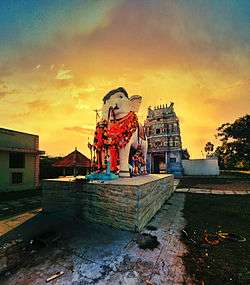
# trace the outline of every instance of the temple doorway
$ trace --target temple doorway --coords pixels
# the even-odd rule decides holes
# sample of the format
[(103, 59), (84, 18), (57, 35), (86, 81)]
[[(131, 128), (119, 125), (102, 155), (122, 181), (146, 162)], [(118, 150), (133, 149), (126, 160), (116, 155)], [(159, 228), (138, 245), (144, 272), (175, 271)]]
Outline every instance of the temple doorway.
[(154, 155), (153, 158), (153, 173), (166, 173), (166, 169), (165, 156), (164, 154), (160, 155)]

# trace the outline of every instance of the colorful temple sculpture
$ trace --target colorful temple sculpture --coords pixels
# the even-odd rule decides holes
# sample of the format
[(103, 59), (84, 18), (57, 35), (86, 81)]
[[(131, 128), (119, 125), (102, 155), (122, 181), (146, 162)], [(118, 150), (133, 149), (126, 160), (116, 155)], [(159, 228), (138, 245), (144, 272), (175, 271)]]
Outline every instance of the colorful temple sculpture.
[(139, 124), (138, 119), (136, 114), (138, 111), (142, 100), (141, 96), (136, 95), (129, 97), (127, 92), (124, 88), (120, 87), (119, 88), (112, 90), (104, 96), (103, 100), (102, 115), (100, 120), (97, 124), (93, 144), (88, 145), (91, 152), (92, 167), (95, 171), (86, 178), (93, 180), (99, 179), (102, 180), (109, 180), (116, 179), (119, 177), (129, 177), (144, 174), (146, 174), (147, 142), (143, 127)]
[(182, 156), (182, 145), (180, 131), (179, 120), (174, 111), (174, 103), (171, 103), (169, 106), (165, 105), (161, 105), (153, 108), (149, 107), (148, 110), (147, 118), (145, 122), (145, 127), (146, 133), (148, 140), (148, 144), (147, 167), (151, 173), (171, 173), (178, 177), (182, 175), (183, 169), (181, 160)]
[(85, 176), (86, 179), (67, 177), (43, 180), (42, 186), (43, 192), (43, 208), (48, 214), (61, 213), (70, 217), (76, 217), (85, 221), (104, 224), (117, 228), (137, 232), (142, 231), (174, 191), (174, 178), (172, 174), (152, 174), (146, 175), (147, 157), (147, 139), (144, 133), (144, 129), (138, 121), (137, 114), (142, 100), (142, 96), (129, 96), (124, 88), (120, 87), (109, 92), (103, 99), (102, 115), (96, 125), (93, 143), (88, 144), (91, 156), (91, 173)]

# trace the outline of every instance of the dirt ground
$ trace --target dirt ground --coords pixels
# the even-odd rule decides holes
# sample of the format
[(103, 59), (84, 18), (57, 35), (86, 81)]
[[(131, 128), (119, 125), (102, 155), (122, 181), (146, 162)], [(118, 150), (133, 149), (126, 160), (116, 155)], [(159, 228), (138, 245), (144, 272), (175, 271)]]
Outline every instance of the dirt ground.
[(246, 179), (242, 178), (242, 179), (235, 178), (205, 177), (183, 177), (177, 187), (178, 188), (196, 188), (203, 189), (220, 190), (227, 191), (225, 190), (236, 191), (249, 191), (250, 189), (250, 179)]

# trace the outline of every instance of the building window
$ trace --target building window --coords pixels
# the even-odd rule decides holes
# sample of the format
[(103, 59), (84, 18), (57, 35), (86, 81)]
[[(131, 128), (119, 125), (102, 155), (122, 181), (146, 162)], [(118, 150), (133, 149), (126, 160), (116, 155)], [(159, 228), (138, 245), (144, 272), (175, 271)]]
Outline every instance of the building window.
[(11, 183), (14, 184), (22, 184), (23, 182), (23, 173), (19, 172), (13, 172), (11, 178)]
[(170, 163), (176, 163), (176, 158), (170, 158)]
[(175, 122), (173, 126), (173, 131), (176, 132), (177, 132), (177, 124)]
[(25, 166), (25, 155), (24, 153), (14, 152), (10, 152), (9, 155), (9, 168), (24, 168)]
[(179, 145), (179, 138), (177, 137), (175, 137), (174, 146), (178, 147)]
[(156, 129), (156, 134), (160, 134), (160, 129)]

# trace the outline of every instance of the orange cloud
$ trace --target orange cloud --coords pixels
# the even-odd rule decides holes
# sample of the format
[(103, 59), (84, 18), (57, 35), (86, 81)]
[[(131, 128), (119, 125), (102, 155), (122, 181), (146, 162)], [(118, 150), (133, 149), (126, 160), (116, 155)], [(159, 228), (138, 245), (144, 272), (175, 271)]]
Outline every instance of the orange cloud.
[(94, 128), (87, 128), (76, 126), (72, 127), (65, 127), (64, 130), (69, 131), (77, 132), (78, 133), (83, 134), (90, 135), (92, 136), (94, 132)]
[[(188, 148), (193, 157), (199, 157), (206, 141), (213, 139), (217, 126), (226, 121), (231, 121), (237, 117), (249, 112), (249, 96), (250, 48), (238, 41), (238, 36), (229, 22), (224, 26), (222, 16), (211, 22), (210, 11), (202, 7), (197, 14), (185, 2), (165, 1), (157, 1), (157, 5), (148, 2), (141, 5), (142, 1), (124, 1), (109, 12), (101, 23), (87, 33), (78, 31), (66, 36), (62, 33), (56, 35), (45, 44), (21, 48), (19, 54), (5, 60), (5, 65), (0, 66), (0, 75), (7, 76), (6, 83), (12, 91), (18, 89), (18, 95), (8, 101), (3, 89), (0, 89), (1, 104), (0, 109), (0, 118), (8, 127), (33, 131), (40, 134), (42, 146), (48, 153), (69, 152), (69, 145), (81, 144), (87, 153), (87, 137), (92, 135), (91, 127), (84, 128), (80, 126), (95, 124), (95, 109), (99, 109), (102, 103), (101, 99), (109, 90), (119, 86), (124, 86), (130, 95), (139, 94), (144, 97), (139, 117), (142, 122), (145, 118), (148, 106), (166, 103), (174, 101), (177, 115), (181, 118), (181, 128), (184, 147)], [(13, 108), (14, 102), (18, 108), (21, 112)], [(60, 138), (55, 138), (55, 134), (60, 134)], [(16, 120), (17, 115), (22, 121)]]

